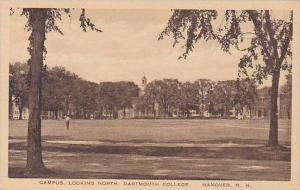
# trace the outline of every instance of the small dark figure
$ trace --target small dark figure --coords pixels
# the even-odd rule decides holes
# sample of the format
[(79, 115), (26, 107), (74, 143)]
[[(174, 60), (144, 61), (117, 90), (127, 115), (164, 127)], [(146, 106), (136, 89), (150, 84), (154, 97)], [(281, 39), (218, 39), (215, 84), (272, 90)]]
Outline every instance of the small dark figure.
[(66, 125), (67, 130), (69, 130), (70, 117), (68, 115), (65, 117)]

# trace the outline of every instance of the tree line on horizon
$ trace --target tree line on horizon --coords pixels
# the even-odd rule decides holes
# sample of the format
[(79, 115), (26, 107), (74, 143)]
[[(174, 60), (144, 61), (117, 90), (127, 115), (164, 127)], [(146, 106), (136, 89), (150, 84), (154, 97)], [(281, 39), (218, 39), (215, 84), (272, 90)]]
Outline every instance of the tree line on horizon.
[[(65, 114), (69, 114), (70, 110), (75, 113), (74, 118), (89, 119), (89, 115), (100, 109), (107, 109), (113, 106), (117, 106), (121, 108), (131, 105), (131, 97), (138, 97), (138, 86), (132, 82), (124, 81), (114, 83), (112, 82), (104, 82), (99, 84), (82, 79), (76, 74), (65, 69), (64, 67), (58, 66), (51, 68), (44, 66), (42, 74), (42, 99), (41, 99), (43, 111), (52, 111), (54, 115), (53, 119), (57, 119), (60, 111)], [(9, 87), (9, 99), (10, 111), (12, 108), (13, 103), (18, 107), (20, 116), (19, 117), (21, 120), (22, 116), (22, 110), (26, 107), (28, 107), (28, 95), (29, 85), (28, 72), (29, 72), (27, 63), (19, 63), (10, 64)]]
[[(104, 113), (112, 118), (117, 118), (119, 109), (124, 112), (126, 108), (132, 108), (133, 106), (145, 116), (156, 111), (155, 106), (159, 104), (160, 113), (155, 113), (163, 117), (169, 117), (174, 109), (179, 110), (186, 118), (191, 116), (190, 110), (196, 110), (202, 117), (205, 110), (214, 115), (219, 115), (226, 118), (230, 115), (229, 110), (235, 107), (239, 112), (246, 106), (250, 111), (257, 100), (257, 85), (254, 80), (247, 79), (239, 80), (214, 81), (209, 79), (199, 79), (192, 82), (181, 82), (177, 79), (171, 79), (155, 80), (148, 83), (143, 90), (143, 94), (139, 93), (141, 90), (138, 85), (130, 81), (108, 82), (100, 82), (99, 84), (82, 79), (76, 74), (67, 70), (61, 66), (57, 66), (50, 68), (45, 66), (43, 69), (42, 82), (43, 80), (42, 93), (42, 107), (43, 111), (50, 111), (54, 113), (52, 119), (59, 119), (59, 113), (68, 114), (72, 110), (72, 117), (79, 119), (89, 119), (92, 114), (95, 119), (102, 119)], [(9, 99), (10, 111), (13, 103), (19, 108), (19, 118), (22, 119), (22, 110), (28, 106), (28, 92), (29, 86), (28, 71), (28, 64), (18, 62), (10, 65), (9, 86)], [(285, 91), (291, 91), (286, 84)]]

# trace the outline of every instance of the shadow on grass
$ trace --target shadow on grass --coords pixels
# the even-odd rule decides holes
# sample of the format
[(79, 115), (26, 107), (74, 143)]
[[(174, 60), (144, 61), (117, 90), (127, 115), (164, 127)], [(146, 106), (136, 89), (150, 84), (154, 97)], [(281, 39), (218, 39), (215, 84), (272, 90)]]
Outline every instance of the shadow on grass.
[[(216, 144), (221, 143), (235, 143), (243, 145), (251, 144), (259, 146), (223, 147), (218, 146), (214, 147), (186, 147), (174, 146), (170, 147), (166, 146), (130, 146), (120, 145), (116, 146), (104, 145), (65, 144), (60, 144), (43, 142), (43, 151), (61, 153), (86, 153), (107, 154), (111, 154), (126, 155), (124, 154), (149, 156), (168, 157), (197, 158), (202, 159), (224, 159), (247, 160), (257, 160), (280, 161), (290, 162), (291, 158), (291, 150), (289, 146), (283, 146), (271, 147), (263, 146), (264, 142), (255, 140), (229, 139), (219, 139), (221, 140), (207, 141), (202, 141), (203, 144), (208, 143)], [(13, 167), (9, 167), (9, 177), (14, 178), (46, 178), (83, 179), (148, 179), (185, 180), (220, 180), (217, 178), (181, 177), (144, 175), (132, 174), (98, 172), (90, 171), (72, 172), (56, 170), (55, 171), (49, 170), (40, 174), (32, 175), (29, 176), (26, 172), (25, 168)], [(9, 150), (19, 150), (26, 151), (26, 142), (11, 142), (9, 145)], [(230, 179), (222, 178), (221, 180), (232, 180)]]
[[(206, 159), (210, 158), (221, 159), (233, 159), (256, 160), (268, 160), (287, 161), (291, 161), (291, 155), (290, 148), (282, 146), (273, 148), (264, 146), (256, 147), (189, 147), (169, 147), (147, 146), (126, 146), (122, 145), (118, 146), (100, 145), (92, 145), (70, 144), (61, 144), (43, 143), (43, 151), (53, 152), (74, 153), (89, 153), (112, 154), (127, 154), (149, 156), (159, 156), (166, 157), (170, 156), (183, 157), (194, 157)], [(9, 150), (26, 150), (26, 145), (23, 143), (9, 143)]]

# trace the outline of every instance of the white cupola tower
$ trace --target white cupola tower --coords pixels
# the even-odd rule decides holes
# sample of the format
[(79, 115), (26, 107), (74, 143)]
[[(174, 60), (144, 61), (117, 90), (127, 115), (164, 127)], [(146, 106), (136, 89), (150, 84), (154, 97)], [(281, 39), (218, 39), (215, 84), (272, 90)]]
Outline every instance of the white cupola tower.
[(141, 88), (140, 93), (140, 95), (144, 95), (145, 93), (145, 91), (147, 83), (147, 79), (145, 75), (145, 73), (143, 73), (143, 75), (140, 88)]

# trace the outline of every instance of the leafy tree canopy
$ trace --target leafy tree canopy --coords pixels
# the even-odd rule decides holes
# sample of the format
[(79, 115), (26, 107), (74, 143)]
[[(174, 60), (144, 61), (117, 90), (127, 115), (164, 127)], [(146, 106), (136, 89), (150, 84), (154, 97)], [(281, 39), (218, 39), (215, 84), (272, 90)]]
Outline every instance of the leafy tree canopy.
[[(246, 69), (253, 68), (251, 75), (261, 83), (263, 79), (276, 70), (280, 69), (287, 70), (291, 70), (291, 64), (288, 58), (292, 56), (291, 46), (293, 21), (293, 13), (291, 10), (288, 19), (274, 17), (277, 13), (267, 10), (243, 10), (239, 11), (233, 10), (228, 10), (223, 13), (224, 16), (220, 26), (218, 25), (217, 18), (221, 11), (211, 10), (173, 10), (173, 13), (167, 25), (159, 37), (160, 41), (166, 36), (171, 36), (174, 40), (173, 46), (183, 41), (184, 53), (178, 58), (186, 58), (193, 50), (196, 43), (203, 41), (214, 40), (220, 43), (221, 49), (230, 54), (232, 48), (245, 53), (240, 59), (239, 66), (239, 75), (245, 75), (248, 77), (251, 73)], [(261, 65), (261, 62), (266, 63)], [(239, 47), (244, 46), (244, 48)]]

